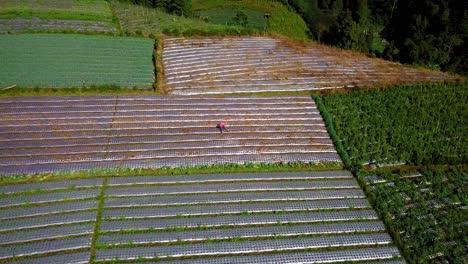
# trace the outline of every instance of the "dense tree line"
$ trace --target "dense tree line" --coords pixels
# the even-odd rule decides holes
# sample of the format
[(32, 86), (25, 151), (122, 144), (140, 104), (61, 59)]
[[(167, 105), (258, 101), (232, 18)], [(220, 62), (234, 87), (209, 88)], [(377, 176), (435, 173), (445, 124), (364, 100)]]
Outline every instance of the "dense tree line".
[(448, 70), (468, 75), (468, 59), (466, 55), (466, 47), (468, 32), (468, 13), (466, 1), (456, 0), (385, 0), (282, 0), (293, 7), (302, 15), (315, 39), (319, 42), (338, 46), (342, 48), (351, 49), (406, 63), (418, 64), (437, 69)]
[(160, 8), (170, 13), (187, 16), (192, 14), (192, 1), (190, 0), (120, 0), (123, 2), (129, 2), (135, 4), (142, 5), (153, 8)]

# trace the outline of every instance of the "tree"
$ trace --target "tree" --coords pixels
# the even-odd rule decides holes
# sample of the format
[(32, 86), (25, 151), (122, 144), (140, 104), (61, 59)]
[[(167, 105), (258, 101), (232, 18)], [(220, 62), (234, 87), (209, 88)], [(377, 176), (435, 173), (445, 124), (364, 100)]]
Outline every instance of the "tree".
[(448, 69), (457, 67), (461, 60), (455, 52), (462, 53), (462, 58), (465, 56), (461, 48), (466, 38), (462, 30), (466, 31), (466, 27), (454, 25), (462, 22), (468, 16), (465, 10), (462, 15), (460, 11), (455, 11), (450, 9), (455, 7), (462, 8), (453, 3), (458, 1), (441, 0), (414, 0), (412, 1), (398, 1), (395, 8), (394, 13), (387, 28), (387, 37), (394, 41), (394, 46), (388, 47), (398, 49), (398, 59), (404, 62), (424, 65), (435, 68)]

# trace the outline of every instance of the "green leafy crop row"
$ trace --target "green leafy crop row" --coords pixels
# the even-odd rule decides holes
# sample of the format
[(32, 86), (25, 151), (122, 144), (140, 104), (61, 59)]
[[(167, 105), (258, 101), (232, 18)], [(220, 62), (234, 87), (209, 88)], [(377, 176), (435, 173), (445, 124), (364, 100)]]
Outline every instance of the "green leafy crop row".
[(65, 34), (23, 34), (19, 35), (6, 35), (0, 36), (0, 58), (3, 62), (0, 66), (0, 88), (14, 85), (31, 88), (35, 87), (50, 88), (79, 87), (89, 87), (93, 85), (118, 85), (122, 87), (151, 88), (153, 83), (153, 65), (151, 61), (151, 56), (154, 46), (154, 41), (150, 39), (108, 37), (100, 36), (89, 36)]
[[(403, 251), (406, 259), (410, 263), (434, 263), (435, 259), (449, 261), (446, 263), (462, 263), (466, 254), (465, 250), (468, 241), (466, 237), (468, 216), (466, 208), (468, 201), (468, 197), (465, 188), (468, 175), (465, 171), (453, 170), (455, 171), (423, 171), (422, 174), (416, 172), (416, 177), (405, 177), (405, 175), (382, 172), (377, 173), (378, 177), (387, 182), (381, 183), (367, 184), (365, 188), (372, 202), (389, 229), (395, 241)], [(366, 177), (370, 177), (368, 173), (360, 173), (359, 178), (361, 182), (366, 182)]]
[(358, 91), (342, 94), (336, 94), (323, 97), (323, 101), (328, 113), (323, 113), (326, 121), (329, 112), (338, 139), (334, 141), (342, 143), (352, 163), (359, 165), (369, 163), (379, 165), (400, 163), (415, 165), (450, 164), (463, 164), (467, 162), (468, 148), (466, 133), (468, 129), (468, 112), (466, 106), (468, 99), (468, 83), (450, 85), (446, 84), (430, 85), (396, 86), (390, 89), (367, 91)]

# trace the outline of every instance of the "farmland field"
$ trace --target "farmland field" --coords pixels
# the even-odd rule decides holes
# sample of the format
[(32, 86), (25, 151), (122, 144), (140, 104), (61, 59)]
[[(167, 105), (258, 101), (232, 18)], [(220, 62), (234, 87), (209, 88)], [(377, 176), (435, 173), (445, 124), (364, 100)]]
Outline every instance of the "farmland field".
[(316, 91), (357, 87), (378, 87), (406, 83), (453, 81), (461, 79), (460, 77), (438, 71), (431, 71), (367, 57), (359, 53), (345, 51), (311, 43), (299, 43), (279, 38), (265, 37), (244, 37), (240, 38), (226, 37), (224, 38), (165, 38), (163, 43), (162, 62), (164, 66), (165, 90), (170, 93), (181, 95), (243, 93)]
[(466, 190), (466, 183), (468, 179), (468, 174), (464, 171), (455, 170), (450, 172), (430, 171), (398, 173), (362, 173), (358, 176), (366, 185), (366, 189), (377, 210), (390, 228), (397, 243), (404, 252), (406, 259), (409, 263), (466, 263), (466, 250), (467, 244), (466, 235), (468, 231), (468, 219), (467, 206), (468, 198)]
[[(152, 168), (222, 164), (268, 163), (289, 162), (304, 162), (318, 164), (333, 163), (333, 167), (340, 167), (341, 163), (317, 109), (310, 97), (277, 97), (221, 98), (185, 97), (142, 95), (131, 96), (57, 97), (40, 98), (30, 97), (6, 98), (0, 100), (0, 175), (43, 173), (67, 170), (86, 170), (96, 168)], [(229, 122), (229, 132), (222, 134), (215, 126), (221, 119)]]
[(351, 173), (347, 171), (323, 171), (317, 172), (253, 173), (110, 177), (66, 180), (0, 185), (0, 263), (125, 263), (145, 260), (166, 263), (301, 263), (305, 260), (312, 263), (342, 263), (346, 261), (358, 261), (362, 263), (381, 260), (390, 260), (394, 263), (404, 263), (398, 250)]
[(63, 19), (82, 20), (105, 21), (112, 21), (112, 14), (107, 2), (103, 0), (0, 0), (0, 18), (4, 19), (13, 18), (35, 18), (33, 17), (48, 19)]
[(336, 94), (323, 97), (324, 103), (328, 112), (332, 118), (336, 132), (353, 164), (363, 164), (374, 163), (378, 165), (405, 164), (420, 165), (443, 164), (466, 164), (468, 160), (468, 144), (466, 134), (468, 130), (468, 114), (466, 102), (468, 101), (468, 91), (466, 83), (455, 85), (433, 85), (399, 86), (380, 91), (358, 91), (345, 94)]
[(134, 87), (148, 89), (152, 87), (153, 81), (153, 70), (152, 57), (154, 41), (149, 39), (125, 38), (94, 36), (49, 34), (24, 34), (20, 35), (6, 35), (0, 36), (0, 59), (2, 63), (0, 67), (0, 87), (15, 85), (26, 87), (50, 87), (54, 88), (75, 87), (87, 87), (93, 85), (109, 85), (113, 84), (123, 87), (133, 88)]

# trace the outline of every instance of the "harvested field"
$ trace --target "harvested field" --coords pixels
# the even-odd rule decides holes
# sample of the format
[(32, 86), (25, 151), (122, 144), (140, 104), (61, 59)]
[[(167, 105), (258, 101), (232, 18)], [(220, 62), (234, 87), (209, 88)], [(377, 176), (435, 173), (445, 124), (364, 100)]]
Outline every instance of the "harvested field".
[(154, 41), (149, 39), (77, 35), (67, 34), (23, 34), (19, 35), (0, 35), (0, 59), (2, 63), (0, 67), (0, 87), (15, 85), (26, 87), (56, 88), (79, 87), (88, 87), (92, 85), (117, 85), (121, 87), (151, 89), (153, 82), (153, 69), (152, 56)]
[[(94, 178), (2, 185), (0, 189), (0, 220), (0, 262), (15, 263), (100, 263), (104, 262), (121, 263), (138, 260), (157, 261), (163, 263), (331, 263), (349, 261), (371, 261), (390, 260), (394, 263), (404, 263), (397, 248), (392, 245), (392, 241), (351, 173), (347, 171), (323, 171), (321, 172), (217, 174)], [(287, 186), (293, 183), (304, 186), (333, 186), (317, 190), (313, 188), (289, 193)], [(173, 194), (164, 188), (205, 189), (209, 194), (195, 192), (184, 194)], [(260, 191), (250, 192), (236, 187), (240, 183), (249, 184)], [(88, 198), (77, 197), (73, 192), (93, 193)], [(125, 191), (132, 188), (136, 190), (146, 188), (146, 194)], [(344, 189), (332, 187), (341, 181), (348, 186)], [(220, 191), (219, 185), (225, 185), (231, 192)], [(132, 212), (146, 212), (137, 219)], [(45, 195), (49, 197), (47, 201), (34, 199)], [(159, 203), (165, 200), (177, 203)], [(275, 200), (263, 199), (275, 196)], [(178, 212), (175, 216), (166, 212)], [(280, 188), (265, 188), (276, 185)]]
[[(267, 163), (300, 161), (317, 163), (324, 162), (341, 162), (315, 104), (310, 97), (205, 98), (195, 97), (130, 96), (104, 96), (100, 97), (28, 97), (6, 98), (0, 100), (0, 175), (40, 173), (67, 170), (79, 170), (97, 168), (150, 168), (231, 163)], [(222, 121), (228, 121), (228, 132), (222, 133), (215, 126)]]
[(371, 59), (361, 54), (312, 44), (297, 44), (277, 39), (262, 37), (252, 38), (223, 38), (217, 39), (211, 38), (199, 39), (169, 38), (164, 40), (163, 59), (165, 75), (165, 88), (170, 94), (187, 95), (270, 92), (307, 91), (345, 88), (350, 87), (363, 87), (386, 86), (394, 84), (405, 83), (456, 81), (458, 77), (439, 72), (420, 69), (378, 59)]

